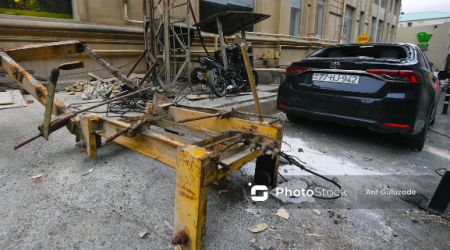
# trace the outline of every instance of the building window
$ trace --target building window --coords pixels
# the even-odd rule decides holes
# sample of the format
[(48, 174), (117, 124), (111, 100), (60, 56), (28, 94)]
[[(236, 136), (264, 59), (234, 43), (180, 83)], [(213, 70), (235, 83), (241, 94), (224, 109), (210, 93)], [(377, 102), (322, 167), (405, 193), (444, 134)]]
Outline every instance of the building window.
[(372, 17), (371, 25), (370, 30), (370, 37), (371, 41), (374, 41), (373, 38), (375, 34), (374, 31), (375, 31), (376, 17)]
[(390, 31), (391, 26), (389, 22), (387, 25), (387, 29), (388, 29), (386, 42), (390, 42), (391, 38), (391, 29)]
[(394, 7), (394, 15), (398, 15), (397, 14), (399, 10), (399, 7), (400, 5), (398, 0), (395, 0)]
[(374, 4), (378, 4), (377, 5), (379, 4), (379, 0), (374, 0)]
[(302, 0), (292, 0), (291, 5), (291, 12), (290, 31), (290, 35), (295, 36), (299, 36), (300, 34), (301, 14), (301, 10)]
[(73, 19), (73, 11), (72, 0), (46, 1), (21, 1), (17, 0), (7, 1), (0, 0), (0, 14), (14, 15), (23, 16), (29, 16), (50, 18), (67, 19)]
[(385, 0), (380, 0), (380, 7), (385, 8)]
[(362, 11), (360, 15), (359, 26), (359, 34), (365, 33), (365, 13), (363, 12)]
[(395, 37), (396, 33), (396, 28), (393, 24), (391, 30), (391, 36), (390, 34), (391, 40), (391, 42), (394, 42)]
[(353, 15), (353, 9), (347, 6), (346, 7), (345, 12), (345, 16), (342, 41), (344, 43), (350, 43), (351, 34), (352, 29)]
[(316, 27), (316, 38), (322, 38), (323, 28), (324, 18), (325, 0), (318, 0), (317, 10)]
[(381, 42), (382, 41), (383, 29), (384, 31), (383, 26), (383, 21), (379, 20), (378, 22), (377, 31), (377, 37), (376, 41), (379, 42)]
[(408, 22), (407, 24), (409, 28), (410, 27), (412, 26), (412, 22)]

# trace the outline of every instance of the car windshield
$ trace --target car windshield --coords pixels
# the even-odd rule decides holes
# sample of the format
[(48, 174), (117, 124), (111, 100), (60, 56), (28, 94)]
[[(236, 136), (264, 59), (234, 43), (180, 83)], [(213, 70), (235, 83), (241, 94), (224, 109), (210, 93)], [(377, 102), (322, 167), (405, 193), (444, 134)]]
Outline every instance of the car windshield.
[(374, 45), (347, 45), (349, 46), (326, 47), (311, 54), (308, 58), (320, 59), (331, 58), (339, 58), (343, 59), (347, 58), (352, 59), (379, 60), (404, 60), (408, 58), (410, 54), (408, 48), (404, 46)]

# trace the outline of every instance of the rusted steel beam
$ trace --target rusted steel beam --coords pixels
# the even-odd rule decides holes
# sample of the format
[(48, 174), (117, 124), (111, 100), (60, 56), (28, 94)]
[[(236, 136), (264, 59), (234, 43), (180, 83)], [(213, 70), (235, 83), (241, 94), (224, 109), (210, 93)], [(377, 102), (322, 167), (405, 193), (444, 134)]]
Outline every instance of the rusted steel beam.
[(120, 136), (128, 132), (129, 131), (134, 131), (138, 129), (146, 123), (147, 123), (148, 120), (146, 119), (142, 119), (134, 124), (124, 129), (123, 129), (118, 133), (108, 138), (105, 142), (108, 143), (114, 140)]
[(31, 61), (39, 59), (52, 57), (64, 55), (80, 53), (84, 51), (81, 41), (75, 40), (70, 40), (68, 41), (56, 42), (36, 44), (20, 46), (0, 48), (0, 52), (4, 52), (8, 54), (14, 61), (18, 62), (27, 61)]
[[(152, 89), (154, 87), (148, 87), (117, 98), (102, 102), (92, 106), (76, 111), (71, 111), (68, 108), (69, 112), (63, 115), (58, 116), (58, 117), (51, 121), (49, 128), (49, 134), (67, 125), (70, 120), (70, 119), (75, 118), (76, 115), (104, 105), (112, 102), (116, 101), (133, 96)], [(31, 140), (27, 140), (26, 143), (22, 143), (15, 147), (15, 149), (17, 149), (26, 144), (32, 141), (42, 135), (45, 129), (45, 128), (44, 124), (40, 124), (38, 128), (41, 132), (38, 136)], [(56, 97), (55, 100), (57, 100)]]
[(104, 68), (108, 71), (115, 77), (117, 78), (129, 87), (130, 89), (135, 90), (140, 89), (140, 87), (135, 85), (133, 81), (128, 78), (127, 76), (123, 75), (117, 70), (115, 69), (111, 66), (101, 57), (88, 47), (85, 42), (82, 42), (82, 46), (84, 47), (84, 51), (95, 60)]
[(144, 51), (139, 58), (135, 64), (127, 75), (126, 77), (128, 77), (133, 73), (135, 69), (139, 64), (140, 62), (147, 53), (149, 51), (145, 50)]
[[(17, 82), (39, 101), (42, 105), (46, 106), (47, 102), (47, 98), (48, 92), (46, 88), (35, 79), (14, 60), (10, 56), (4, 52), (0, 52), (0, 58), (1, 62), (0, 66)], [(60, 115), (69, 113), (72, 111), (63, 103), (59, 99), (55, 98), (52, 113), (55, 115)]]

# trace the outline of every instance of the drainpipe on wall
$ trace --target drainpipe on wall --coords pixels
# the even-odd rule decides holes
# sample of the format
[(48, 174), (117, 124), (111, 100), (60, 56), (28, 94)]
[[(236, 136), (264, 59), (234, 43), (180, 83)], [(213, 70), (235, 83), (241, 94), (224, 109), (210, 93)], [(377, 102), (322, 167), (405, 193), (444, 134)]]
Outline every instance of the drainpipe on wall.
[(134, 23), (142, 24), (144, 23), (143, 21), (135, 20), (130, 20), (127, 13), (127, 8), (128, 0), (123, 0), (124, 6), (124, 18), (127, 22)]

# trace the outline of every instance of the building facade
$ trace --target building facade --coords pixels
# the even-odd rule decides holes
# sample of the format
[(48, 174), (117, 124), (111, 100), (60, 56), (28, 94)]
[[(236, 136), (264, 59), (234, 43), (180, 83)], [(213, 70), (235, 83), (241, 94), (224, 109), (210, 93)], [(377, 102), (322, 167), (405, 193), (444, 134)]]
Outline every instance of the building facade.
[[(270, 18), (247, 29), (247, 41), (253, 45), (255, 57), (263, 59), (255, 61), (255, 67), (283, 67), (302, 58), (321, 47), (332, 44), (356, 42), (357, 35), (367, 32), (371, 37), (371, 41), (384, 42), (393, 41), (396, 32), (401, 0), (191, 0), (197, 20), (202, 20), (213, 14), (229, 10), (250, 11), (272, 15)], [(14, 46), (34, 43), (78, 39), (83, 39), (98, 53), (115, 66), (121, 66), (139, 56), (144, 47), (142, 27), (143, 13), (143, 0), (25, 0), (21, 1), (9, 0), (0, 0), (0, 47)], [(67, 58), (48, 59), (45, 63), (24, 65), (41, 75), (47, 75), (56, 64), (67, 61)], [(213, 51), (217, 46), (217, 40), (213, 34), (203, 34), (208, 50)], [(204, 53), (198, 39), (195, 39), (192, 49), (192, 58)], [(86, 62), (86, 68), (93, 70), (100, 69), (94, 62)], [(185, 13), (187, 7), (183, 5), (175, 15)], [(142, 64), (138, 70), (142, 71), (146, 68)]]
[(422, 13), (401, 14), (398, 27), (399, 26), (396, 39), (396, 42), (401, 42), (417, 44), (424, 52), (431, 64), (433, 71), (438, 70), (450, 70), (450, 12), (420, 12)]

